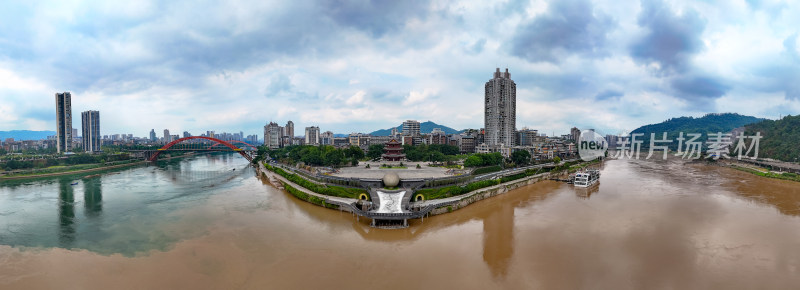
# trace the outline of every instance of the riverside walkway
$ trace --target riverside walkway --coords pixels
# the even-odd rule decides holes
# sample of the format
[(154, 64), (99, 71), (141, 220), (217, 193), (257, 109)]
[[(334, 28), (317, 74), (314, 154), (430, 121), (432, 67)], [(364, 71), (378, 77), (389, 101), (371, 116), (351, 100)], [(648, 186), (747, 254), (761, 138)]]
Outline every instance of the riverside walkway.
[(439, 207), (446, 206), (454, 202), (449, 200), (430, 204), (423, 207), (417, 207), (417, 210), (398, 213), (380, 213), (373, 211), (360, 209), (357, 205), (358, 199), (345, 198), (329, 196), (316, 193), (292, 182), (281, 176), (266, 169), (263, 164), (259, 164), (260, 170), (267, 174), (268, 178), (274, 178), (289, 185), (302, 192), (323, 200), (329, 204), (334, 204), (338, 206), (340, 210), (350, 212), (359, 216), (372, 219), (374, 227), (377, 221), (402, 221), (402, 227), (407, 227), (407, 220), (410, 219), (422, 218), (427, 215), (433, 210)]
[(345, 198), (326, 195), (320, 194), (307, 189), (290, 181), (285, 178), (266, 169), (266, 167), (261, 163), (258, 164), (262, 172), (266, 173), (269, 177), (277, 179), (282, 182), (286, 183), (298, 190), (303, 192), (309, 195), (314, 196), (323, 200), (327, 203), (336, 204), (342, 204), (340, 203), (350, 204), (358, 202), (358, 199)]
[[(476, 201), (507, 192), (511, 188), (515, 188), (524, 184), (530, 184), (530, 180), (542, 180), (551, 173), (540, 173), (520, 180), (516, 180), (476, 190), (462, 195), (438, 199), (414, 202), (410, 201), (415, 191), (411, 188), (403, 188), (406, 192), (403, 196), (401, 212), (377, 212), (382, 205), (380, 196), (370, 193), (376, 203), (355, 199), (330, 196), (317, 193), (296, 184), (277, 174), (266, 169), (263, 163), (259, 163), (259, 169), (267, 174), (269, 178), (274, 178), (293, 187), (301, 192), (320, 199), (329, 204), (337, 205), (340, 210), (347, 211), (359, 216), (372, 219), (372, 226), (384, 226), (388, 224), (390, 228), (398, 228), (407, 227), (409, 219), (423, 218), (428, 215), (444, 213), (443, 208), (447, 207), (450, 212), (452, 207), (459, 208)], [(548, 163), (518, 168), (507, 169), (470, 178), (469, 182), (500, 178), (518, 174), (530, 169), (552, 168), (558, 165), (552, 163)], [(281, 166), (295, 173), (300, 173), (295, 170)], [(328, 185), (320, 182), (314, 182), (323, 185)], [(367, 188), (372, 192), (378, 188), (371, 189)], [(565, 162), (576, 161), (574, 160), (566, 160)], [(366, 210), (361, 209), (366, 206)]]

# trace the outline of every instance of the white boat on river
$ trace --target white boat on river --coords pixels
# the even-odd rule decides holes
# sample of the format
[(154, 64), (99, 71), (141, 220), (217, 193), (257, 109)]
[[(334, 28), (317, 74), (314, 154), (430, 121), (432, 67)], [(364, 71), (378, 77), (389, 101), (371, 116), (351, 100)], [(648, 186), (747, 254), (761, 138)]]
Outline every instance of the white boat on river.
[(573, 184), (577, 187), (589, 187), (595, 184), (599, 181), (600, 174), (599, 170), (588, 170), (586, 171), (582, 171), (575, 174), (574, 182)]

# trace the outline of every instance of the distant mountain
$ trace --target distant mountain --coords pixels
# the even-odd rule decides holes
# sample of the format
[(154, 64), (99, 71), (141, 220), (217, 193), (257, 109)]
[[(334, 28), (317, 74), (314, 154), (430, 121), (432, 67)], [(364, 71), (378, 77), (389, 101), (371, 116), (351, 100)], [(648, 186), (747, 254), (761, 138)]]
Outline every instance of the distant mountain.
[[(700, 133), (702, 134), (698, 141), (705, 142), (709, 133), (714, 133), (719, 132), (726, 133), (731, 131), (736, 128), (766, 120), (766, 119), (732, 113), (710, 113), (700, 118), (686, 117), (673, 118), (660, 123), (647, 125), (635, 129), (630, 133), (644, 133), (642, 147), (649, 148), (650, 134), (655, 132), (656, 140), (662, 139), (662, 135), (665, 131), (668, 135), (668, 139), (674, 141), (668, 145), (672, 150), (677, 149), (678, 142), (676, 141), (681, 131), (685, 135), (691, 133)], [(667, 145), (661, 143), (656, 145)]]
[(57, 135), (55, 131), (41, 131), (19, 130), (14, 130), (10, 131), (0, 131), (0, 140), (4, 141), (8, 138), (12, 138), (16, 141), (23, 140), (38, 140), (47, 139), (48, 135), (49, 136)]
[[(428, 121), (420, 123), (420, 133), (425, 134), (431, 133), (434, 128), (439, 128), (447, 134), (457, 134), (461, 132), (460, 130), (453, 129), (449, 127), (435, 123), (431, 121)], [(370, 135), (375, 136), (390, 136), (392, 127), (387, 129), (379, 130), (370, 133)], [(403, 127), (401, 123), (397, 128), (398, 132), (402, 132)]]
[(797, 147), (800, 142), (800, 116), (793, 116), (789, 115), (779, 120), (767, 120), (757, 123), (749, 125), (745, 127), (745, 136), (754, 136), (756, 132), (760, 132), (761, 138), (759, 144), (759, 158), (763, 157), (794, 162), (800, 158), (800, 148)]

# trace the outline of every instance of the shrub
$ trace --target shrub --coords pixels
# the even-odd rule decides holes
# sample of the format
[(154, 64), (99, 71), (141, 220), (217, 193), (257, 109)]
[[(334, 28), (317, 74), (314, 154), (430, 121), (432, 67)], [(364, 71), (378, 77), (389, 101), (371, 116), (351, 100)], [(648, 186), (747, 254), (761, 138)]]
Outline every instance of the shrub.
[(426, 200), (436, 199), (449, 197), (461, 195), (472, 191), (491, 186), (499, 184), (499, 180), (485, 180), (471, 183), (465, 186), (452, 186), (435, 189), (422, 189), (417, 192), (425, 197)]
[(475, 169), (472, 173), (472, 175), (477, 175), (495, 172), (502, 170), (502, 167), (498, 166), (500, 165), (496, 165), (494, 166), (484, 167)]
[(265, 166), (270, 170), (282, 176), (290, 181), (314, 192), (319, 194), (356, 199), (360, 193), (367, 193), (363, 189), (357, 188), (347, 188), (335, 186), (326, 186), (317, 184), (307, 180), (295, 174), (291, 174), (283, 170), (283, 169), (266, 164)]

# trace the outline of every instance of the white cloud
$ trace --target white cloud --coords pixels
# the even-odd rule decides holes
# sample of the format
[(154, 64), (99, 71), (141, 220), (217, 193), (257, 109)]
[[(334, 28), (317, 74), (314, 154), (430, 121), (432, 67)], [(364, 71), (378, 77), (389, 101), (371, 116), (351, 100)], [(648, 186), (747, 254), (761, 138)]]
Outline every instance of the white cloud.
[(357, 105), (364, 103), (366, 92), (364, 91), (359, 91), (347, 99), (345, 103), (350, 106)]
[[(636, 62), (629, 47), (649, 31), (638, 22), (642, 5), (636, 0), (591, 2), (593, 13), (609, 15), (615, 23), (602, 32), (607, 39), (596, 47), (582, 47), (579, 54), (569, 54), (571, 43), (557, 43), (565, 54), (557, 62), (529, 61), (512, 55), (509, 45), (520, 25), (554, 12), (553, 1), (438, 1), (422, 5), (393, 7), (391, 12), (372, 5), (345, 5), (336, 14), (315, 4), (287, 2), (270, 3), (244, 0), (217, 5), (199, 5), (186, 1), (135, 1), (122, 6), (103, 2), (59, 1), (8, 5), (0, 14), (0, 129), (46, 129), (54, 127), (52, 96), (57, 91), (72, 91), (74, 110), (100, 109), (104, 134), (123, 133), (146, 134), (152, 128), (196, 132), (208, 130), (258, 133), (265, 122), (293, 120), (298, 127), (313, 125), (339, 133), (392, 127), (407, 119), (431, 120), (454, 128), (479, 128), (483, 126), (483, 86), (497, 67), (508, 67), (518, 87), (518, 124), (550, 133), (565, 134), (572, 125), (627, 130), (672, 117), (703, 114), (690, 107), (692, 99), (671, 87), (675, 77), (658, 74), (665, 67), (657, 62)], [(723, 95), (709, 102), (717, 109), (774, 118), (764, 100), (788, 110), (800, 109), (800, 100), (778, 99), (785, 89), (770, 71), (781, 64), (784, 41), (800, 27), (798, 3), (769, 3), (670, 1), (665, 6), (677, 15), (695, 11), (706, 27), (699, 35), (703, 47), (687, 59), (692, 72), (729, 86)], [(598, 94), (609, 91), (619, 92), (611, 99), (595, 99)], [(196, 15), (210, 15), (199, 23)]]
[(411, 91), (405, 99), (405, 100), (402, 105), (407, 105), (416, 104), (422, 102), (426, 100), (430, 97), (436, 94), (436, 90), (427, 88), (420, 91)]

